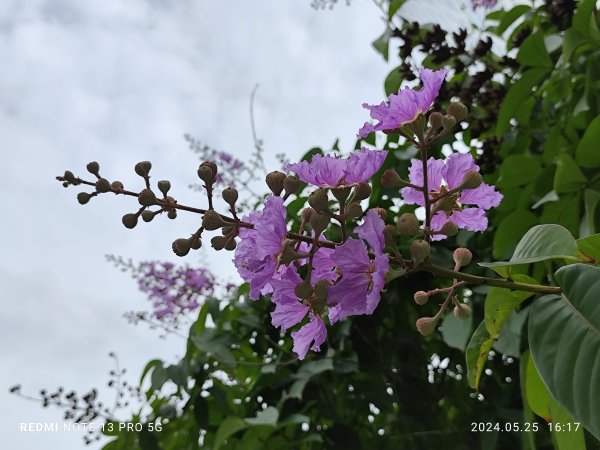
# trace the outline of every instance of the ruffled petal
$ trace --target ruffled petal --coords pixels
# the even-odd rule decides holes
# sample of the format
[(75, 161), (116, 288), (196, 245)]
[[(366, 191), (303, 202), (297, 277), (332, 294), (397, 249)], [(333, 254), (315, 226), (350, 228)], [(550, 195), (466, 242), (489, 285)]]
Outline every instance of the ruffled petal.
[(291, 335), (294, 341), (293, 350), (298, 356), (300, 360), (304, 359), (310, 347), (314, 351), (320, 351), (320, 347), (325, 341), (327, 333), (325, 325), (322, 319), (317, 316), (313, 316), (308, 324), (305, 325), (297, 331), (292, 333)]
[(468, 208), (461, 211), (454, 211), (449, 218), (460, 228), (466, 229), (471, 231), (482, 232), (486, 230), (488, 226), (488, 220), (483, 209), (477, 208)]
[(472, 156), (469, 154), (454, 153), (447, 157), (446, 163), (442, 171), (443, 177), (449, 189), (453, 189), (462, 184), (465, 174), (470, 170), (479, 171), (479, 167), (475, 163)]
[(483, 183), (478, 188), (463, 190), (461, 194), (460, 200), (462, 204), (474, 205), (485, 210), (496, 207), (499, 205), (503, 197), (503, 195), (496, 191), (494, 187)]

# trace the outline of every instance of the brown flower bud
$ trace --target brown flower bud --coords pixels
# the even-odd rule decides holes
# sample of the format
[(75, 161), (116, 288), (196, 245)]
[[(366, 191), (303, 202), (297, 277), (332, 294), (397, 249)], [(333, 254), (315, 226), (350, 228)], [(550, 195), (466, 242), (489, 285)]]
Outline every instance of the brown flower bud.
[(455, 117), (447, 114), (442, 117), (442, 124), (444, 132), (446, 133), (452, 130), (456, 124), (457, 121), (456, 121)]
[(198, 237), (194, 237), (190, 238), (190, 245), (191, 249), (197, 250), (201, 248), (202, 244), (202, 242), (200, 238)]
[(330, 283), (328, 280), (320, 280), (315, 283), (312, 296), (306, 301), (310, 304), (311, 309), (318, 314), (322, 312), (326, 305), (327, 301), (328, 290)]
[(429, 296), (428, 292), (422, 291), (416, 291), (414, 295), (414, 301), (419, 305), (423, 305), (427, 303)]
[(411, 242), (410, 248), (410, 252), (413, 259), (417, 264), (425, 260), (429, 255), (430, 251), (430, 247), (429, 243), (422, 239), (418, 239)]
[(472, 259), (472, 254), (470, 250), (466, 248), (457, 248), (453, 254), (453, 258), (455, 263), (459, 268), (466, 266), (471, 263)]
[(397, 220), (396, 226), (398, 231), (401, 235), (410, 236), (416, 235), (420, 230), (420, 225), (418, 220), (414, 213), (403, 213)]
[(357, 203), (352, 202), (347, 207), (345, 212), (345, 216), (349, 218), (357, 218), (361, 216), (363, 212), (361, 206)]
[(166, 197), (168, 192), (169, 191), (171, 187), (171, 183), (167, 180), (162, 180), (158, 182), (157, 185), (162, 194)]
[(213, 176), (213, 172), (210, 166), (204, 163), (199, 166), (197, 173), (199, 177), (206, 185), (210, 185), (212, 184)]
[(460, 184), (460, 189), (475, 189), (481, 185), (483, 181), (480, 173), (472, 169), (464, 175), (463, 181), (461, 185)]
[(416, 321), (416, 327), (420, 334), (427, 336), (432, 334), (435, 330), (437, 323), (437, 319), (430, 317), (422, 317)]
[(432, 112), (429, 117), (429, 123), (433, 131), (434, 130), (435, 131), (442, 127), (442, 119), (443, 115), (441, 113), (437, 112)]
[(354, 202), (358, 202), (368, 198), (371, 194), (372, 193), (372, 189), (369, 183), (361, 183), (355, 187), (354, 194), (352, 201)]
[(222, 195), (222, 196), (226, 203), (228, 203), (232, 209), (235, 208), (235, 203), (237, 202), (238, 198), (238, 193), (237, 189), (231, 187), (227, 187), (229, 188), (224, 189)]
[(63, 176), (62, 178), (66, 181), (72, 184), (78, 184), (77, 180), (73, 173), (72, 172), (67, 170), (68, 171), (65, 171)]
[(351, 191), (351, 187), (340, 187), (338, 188), (332, 189), (332, 193), (335, 198), (340, 202), (345, 202), (349, 196)]
[(100, 169), (99, 165), (97, 162), (93, 161), (93, 162), (88, 163), (86, 167), (89, 173), (90, 173), (98, 177), (100, 177), (99, 173), (99, 169)]
[(397, 235), (397, 231), (395, 227), (391, 225), (386, 225), (384, 228), (383, 232), (385, 244), (387, 247), (394, 248), (396, 247)]
[(225, 247), (228, 238), (224, 236), (214, 236), (211, 240), (211, 245), (214, 249), (218, 251), (223, 249)]
[(144, 189), (139, 193), (138, 198), (138, 202), (143, 206), (152, 206), (152, 205), (156, 204), (156, 196), (152, 190), (150, 189)]
[(376, 212), (380, 217), (384, 222), (387, 218), (387, 212), (385, 209), (381, 208), (372, 208), (372, 210)]
[(286, 176), (283, 172), (278, 171), (274, 171), (267, 174), (266, 179), (266, 183), (272, 193), (276, 196), (280, 196), (284, 188), (284, 184)]
[(466, 118), (468, 114), (468, 108), (463, 104), (459, 102), (453, 102), (448, 106), (447, 113), (454, 117), (457, 123), (460, 122)]
[(442, 227), (439, 231), (438, 233), (449, 237), (455, 236), (458, 232), (458, 228), (456, 224), (451, 221), (447, 221)]
[(295, 287), (295, 293), (298, 298), (303, 299), (309, 299), (313, 294), (313, 288), (310, 282), (310, 280), (304, 280)]
[(294, 194), (298, 191), (302, 184), (300, 180), (297, 175), (290, 175), (285, 177), (284, 182), (284, 189), (286, 193), (286, 195), (290, 195)]
[(113, 190), (118, 192), (124, 189), (124, 186), (122, 182), (120, 181), (113, 181), (111, 184), (112, 191)]
[(141, 217), (144, 222), (151, 222), (155, 216), (157, 214), (156, 213), (150, 210), (147, 209), (143, 211), (142, 210)]
[(122, 218), (122, 222), (125, 227), (129, 229), (134, 229), (137, 224), (138, 220), (138, 216), (137, 214), (129, 213), (130, 214), (125, 214)]
[(438, 200), (433, 204), (432, 211), (432, 215), (440, 211), (444, 211), (448, 213), (451, 213), (456, 205), (456, 201), (453, 195), (446, 195)]
[(190, 239), (181, 238), (175, 240), (172, 245), (172, 249), (174, 253), (178, 256), (182, 257), (188, 254), (190, 250)]
[(315, 211), (320, 212), (324, 212), (329, 211), (328, 197), (326, 189), (320, 188), (311, 193), (308, 198), (308, 203)]
[(230, 236), (226, 241), (224, 249), (228, 251), (232, 251), (236, 249), (237, 243), (234, 237), (232, 236)]
[(167, 217), (172, 220), (176, 219), (177, 217), (177, 210), (175, 209), (170, 209), (167, 214)]
[(284, 243), (283, 249), (278, 258), (278, 263), (286, 265), (296, 260), (303, 258), (307, 256), (305, 253), (298, 252), (294, 247), (296, 242), (291, 240), (286, 240)]
[(301, 217), (301, 221), (304, 223), (310, 223), (310, 219), (314, 211), (312, 208), (308, 207), (302, 210)]
[(205, 229), (210, 231), (219, 229), (227, 224), (222, 218), (219, 214), (212, 210), (207, 210), (203, 216), (202, 220), (202, 224)]
[(395, 170), (391, 169), (387, 169), (383, 174), (381, 179), (381, 183), (385, 188), (393, 189), (403, 187), (407, 185), (407, 182), (403, 180)]
[(328, 226), (330, 221), (330, 217), (326, 213), (320, 212), (315, 212), (311, 215), (310, 224), (316, 236), (319, 236)]
[(462, 320), (466, 319), (471, 316), (472, 312), (471, 308), (468, 305), (464, 304), (460, 304), (460, 306), (456, 305), (453, 310), (453, 312), (456, 318)]
[(101, 193), (111, 192), (111, 186), (110, 182), (106, 179), (105, 178), (101, 178), (96, 181), (95, 186), (96, 190)]
[(135, 166), (135, 172), (140, 176), (144, 177), (148, 176), (149, 173), (151, 169), (152, 165), (149, 161), (144, 161), (137, 163)]
[(88, 203), (92, 196), (91, 194), (85, 192), (81, 192), (77, 194), (77, 199), (79, 203), (79, 204), (84, 205)]
[(218, 172), (218, 168), (215, 162), (211, 161), (205, 161), (200, 165), (202, 166), (206, 166), (210, 168), (212, 175), (211, 183), (217, 182), (216, 181), (216, 180)]

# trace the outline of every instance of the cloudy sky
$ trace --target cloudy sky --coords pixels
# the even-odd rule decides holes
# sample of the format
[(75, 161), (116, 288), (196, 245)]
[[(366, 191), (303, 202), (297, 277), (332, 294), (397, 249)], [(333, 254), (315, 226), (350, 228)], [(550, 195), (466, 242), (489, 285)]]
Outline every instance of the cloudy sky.
[[(371, 0), (357, 0), (324, 12), (311, 9), (309, 0), (220, 0), (27, 0), (1, 0), (0, 7), (0, 132), (3, 158), (0, 167), (0, 196), (2, 204), (0, 259), (0, 347), (2, 354), (0, 377), (0, 429), (3, 447), (35, 449), (60, 448), (66, 450), (84, 447), (78, 433), (20, 433), (19, 422), (60, 422), (61, 411), (44, 409), (6, 393), (10, 385), (21, 383), (25, 392), (35, 394), (39, 388), (63, 386), (80, 390), (103, 385), (112, 366), (106, 354), (115, 350), (135, 381), (145, 362), (157, 356), (173, 362), (184, 348), (179, 338), (159, 339), (156, 331), (129, 325), (122, 317), (124, 311), (146, 309), (148, 304), (131, 279), (103, 261), (107, 252), (139, 260), (174, 260), (169, 242), (194, 230), (198, 217), (184, 217), (173, 222), (161, 220), (128, 231), (121, 225), (119, 216), (136, 208), (130, 200), (105, 196), (84, 207), (75, 202), (76, 189), (65, 190), (53, 178), (68, 168), (83, 176), (86, 162), (98, 159), (105, 177), (122, 180), (128, 188), (140, 187), (132, 167), (138, 160), (152, 160), (156, 179), (169, 178), (180, 202), (202, 206), (204, 198), (186, 187), (195, 180), (197, 161), (182, 138), (184, 132), (243, 158), (253, 150), (248, 110), (249, 96), (255, 84), (260, 83), (255, 109), (258, 131), (265, 143), (268, 163), (275, 169), (275, 153), (285, 152), (292, 160), (314, 145), (327, 147), (339, 136), (343, 148), (350, 150), (354, 134), (366, 118), (361, 102), (382, 100), (382, 82), (390, 67), (369, 46), (383, 29), (380, 13)], [(406, 10), (407, 17), (431, 22), (448, 21), (452, 25), (466, 24), (468, 10), (459, 9), (460, 1), (411, 0)], [(211, 253), (203, 260), (211, 269), (235, 277), (227, 257)], [(200, 258), (191, 255), (187, 262), (197, 264)]]

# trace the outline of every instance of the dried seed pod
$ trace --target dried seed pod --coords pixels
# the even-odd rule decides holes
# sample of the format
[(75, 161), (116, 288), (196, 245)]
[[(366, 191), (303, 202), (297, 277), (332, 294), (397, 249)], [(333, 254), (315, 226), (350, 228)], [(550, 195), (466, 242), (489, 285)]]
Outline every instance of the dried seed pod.
[(129, 213), (130, 214), (125, 214), (122, 218), (122, 222), (125, 227), (129, 229), (134, 229), (137, 224), (138, 220), (138, 216), (137, 214)]
[(194, 237), (190, 238), (190, 245), (191, 249), (197, 250), (201, 248), (202, 244), (202, 242), (200, 238), (198, 237)]
[(101, 193), (111, 192), (111, 186), (110, 182), (106, 179), (105, 178), (101, 178), (96, 181), (95, 186), (96, 190)]
[(174, 241), (172, 245), (172, 249), (176, 255), (182, 257), (188, 254), (191, 247), (189, 239), (181, 238), (179, 238)]
[(272, 193), (276, 196), (280, 196), (284, 188), (284, 183), (286, 176), (283, 172), (278, 171), (274, 171), (266, 175), (266, 183)]
[(155, 204), (156, 204), (157, 198), (156, 200), (156, 195), (154, 193), (151, 189), (143, 189), (139, 194), (138, 198), (138, 202), (143, 206), (151, 206)]

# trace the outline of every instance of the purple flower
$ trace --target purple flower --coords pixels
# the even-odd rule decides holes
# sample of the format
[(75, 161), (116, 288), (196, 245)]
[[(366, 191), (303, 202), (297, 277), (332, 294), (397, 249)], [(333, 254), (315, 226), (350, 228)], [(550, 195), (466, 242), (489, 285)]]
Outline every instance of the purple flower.
[(342, 186), (352, 186), (369, 180), (379, 169), (385, 160), (388, 151), (377, 151), (364, 148), (350, 154), (347, 159), (338, 158), (332, 155), (313, 155), (311, 162), (303, 161), (292, 164), (287, 164), (283, 169), (292, 171), (296, 173), (302, 181), (316, 186), (328, 188), (334, 188)]
[[(433, 231), (439, 230), (446, 222), (451, 221), (455, 223), (457, 227), (474, 231), (485, 231), (488, 225), (488, 221), (485, 215), (485, 211), (498, 206), (503, 197), (493, 186), (482, 183), (479, 187), (472, 189), (463, 189), (457, 198), (454, 210), (450, 213), (440, 211), (432, 217), (431, 226)], [(449, 190), (459, 187), (463, 182), (465, 174), (470, 170), (479, 171), (479, 167), (475, 163), (471, 154), (453, 153), (444, 161), (431, 158), (427, 162), (428, 176), (428, 187), (430, 191), (430, 196), (434, 196)], [(406, 187), (401, 190), (405, 203), (424, 206), (424, 199), (423, 192), (413, 188)], [(423, 186), (423, 177), (422, 162), (414, 159), (409, 170), (409, 182), (419, 186)], [(436, 240), (445, 239), (444, 235), (435, 235), (431, 238)]]
[(426, 113), (431, 107), (434, 101), (437, 97), (442, 83), (447, 73), (445, 69), (434, 71), (427, 69), (420, 69), (420, 75), (423, 85), (421, 89), (416, 90), (406, 87), (395, 94), (390, 95), (388, 102), (383, 102), (378, 105), (373, 105), (363, 104), (364, 108), (370, 110), (371, 118), (379, 122), (374, 125), (368, 122), (359, 130), (358, 137), (363, 138), (375, 131), (382, 131), (393, 130), (413, 121), (417, 117), (419, 113)]
[(294, 342), (293, 351), (297, 354), (299, 359), (304, 360), (309, 348), (315, 351), (320, 351), (320, 347), (325, 341), (327, 333), (325, 325), (322, 319), (318, 316), (312, 315), (310, 321), (310, 322), (291, 334)]
[(341, 279), (328, 290), (328, 302), (330, 306), (329, 317), (332, 324), (338, 320), (351, 315), (372, 314), (380, 300), (380, 294), (385, 283), (385, 275), (389, 267), (389, 261), (384, 249), (383, 229), (385, 225), (383, 221), (375, 211), (371, 210), (367, 213), (364, 223), (355, 229), (359, 237), (367, 241), (376, 255), (372, 261), (369, 255), (367, 247), (363, 241), (359, 239), (349, 238), (345, 243), (334, 250), (331, 257), (341, 274)]
[(266, 201), (263, 210), (250, 213), (243, 218), (244, 221), (254, 224), (256, 228), (241, 228), (239, 234), (241, 240), (236, 249), (234, 263), (241, 277), (250, 284), (250, 298), (255, 300), (259, 297), (260, 293), (268, 291), (277, 267), (277, 258), (282, 249), (287, 232), (285, 217), (286, 211), (281, 197), (269, 196)]
[(475, 10), (480, 7), (482, 7), (486, 9), (489, 9), (497, 5), (498, 0), (471, 0), (472, 9)]

